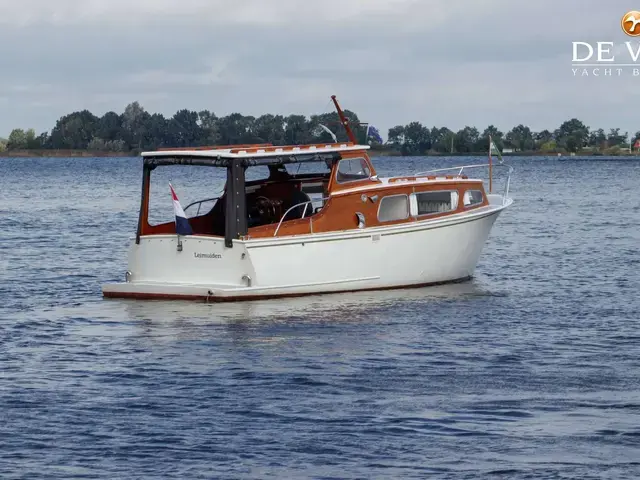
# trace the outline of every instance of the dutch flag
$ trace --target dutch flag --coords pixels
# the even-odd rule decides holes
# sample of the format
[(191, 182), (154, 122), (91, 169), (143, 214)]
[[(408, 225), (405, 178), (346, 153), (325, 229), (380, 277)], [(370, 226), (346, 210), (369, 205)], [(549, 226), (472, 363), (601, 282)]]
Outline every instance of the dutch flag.
[(193, 233), (191, 227), (183, 209), (178, 199), (173, 187), (170, 182), (170, 188), (172, 197), (175, 216), (176, 233), (179, 235), (190, 235)]

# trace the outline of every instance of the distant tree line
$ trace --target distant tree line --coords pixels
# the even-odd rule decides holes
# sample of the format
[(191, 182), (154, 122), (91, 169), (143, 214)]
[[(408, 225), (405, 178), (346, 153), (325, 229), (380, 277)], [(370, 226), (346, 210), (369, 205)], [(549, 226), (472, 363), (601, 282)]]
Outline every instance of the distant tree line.
[[(619, 128), (611, 129), (607, 134), (603, 129), (591, 130), (576, 118), (563, 122), (555, 131), (544, 130), (539, 132), (534, 132), (528, 127), (521, 124), (506, 133), (491, 125), (481, 133), (477, 128), (467, 126), (456, 132), (443, 128), (434, 127), (430, 129), (415, 121), (405, 126), (400, 125), (389, 129), (387, 144), (407, 155), (456, 152), (461, 153), (488, 152), (490, 135), (499, 150), (507, 148), (513, 151), (530, 152), (538, 151), (547, 152), (576, 152), (588, 149), (592, 151), (614, 151), (629, 147), (629, 132), (621, 133)], [(640, 130), (633, 137), (633, 144), (640, 136)]]
[[(324, 125), (334, 133), (339, 141), (346, 141), (347, 137), (336, 112), (308, 117), (301, 115), (291, 115), (287, 116), (267, 114), (257, 117), (234, 113), (220, 118), (208, 110), (197, 112), (184, 109), (177, 112), (169, 119), (160, 114), (149, 114), (136, 101), (126, 107), (122, 115), (111, 111), (99, 118), (86, 110), (71, 113), (59, 119), (52, 131), (36, 135), (33, 129), (28, 130), (16, 129), (12, 131), (6, 143), (8, 150), (29, 149), (64, 149), (123, 152), (149, 150), (164, 147), (177, 147), (258, 143), (271, 143), (275, 145), (333, 142), (331, 135), (319, 125)], [(364, 141), (366, 126), (360, 125), (357, 114), (345, 109), (345, 114), (348, 118), (356, 135)]]
[[(330, 128), (340, 141), (346, 141), (347, 137), (336, 112), (307, 117), (293, 114), (288, 116), (267, 114), (257, 117), (234, 113), (220, 118), (206, 109), (198, 112), (185, 109), (177, 111), (171, 118), (147, 112), (137, 101), (128, 105), (121, 115), (111, 111), (99, 117), (86, 110), (71, 113), (60, 118), (52, 130), (37, 135), (33, 129), (14, 129), (7, 140), (0, 139), (0, 150), (85, 150), (107, 152), (135, 152), (165, 147), (176, 147), (257, 143), (270, 143), (277, 145), (332, 142), (332, 137), (321, 125)], [(432, 153), (468, 153), (488, 151), (490, 135), (500, 150), (553, 152), (558, 151), (574, 152), (586, 150), (613, 152), (627, 147), (640, 137), (640, 131), (630, 138), (628, 132), (621, 133), (619, 128), (610, 129), (608, 133), (602, 129), (592, 130), (576, 118), (564, 122), (554, 131), (545, 130), (536, 132), (521, 124), (505, 133), (491, 125), (481, 132), (476, 128), (467, 126), (456, 132), (444, 127), (427, 128), (417, 121), (389, 128), (387, 142), (383, 145), (366, 136), (366, 124), (361, 124), (355, 112), (344, 110), (359, 141), (371, 143), (373, 148), (390, 149), (405, 155), (420, 155)]]

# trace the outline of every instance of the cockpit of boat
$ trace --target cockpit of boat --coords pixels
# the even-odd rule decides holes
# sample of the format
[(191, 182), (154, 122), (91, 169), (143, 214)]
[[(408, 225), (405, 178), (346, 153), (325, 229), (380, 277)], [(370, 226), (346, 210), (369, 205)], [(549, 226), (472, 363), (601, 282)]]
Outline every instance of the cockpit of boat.
[[(381, 183), (365, 151), (368, 146), (357, 145), (347, 142), (342, 144), (307, 145), (299, 147), (277, 147), (270, 145), (256, 145), (238, 146), (231, 150), (218, 148), (223, 157), (243, 153), (258, 153), (265, 155), (272, 151), (281, 151), (282, 155), (266, 158), (256, 166), (247, 160), (234, 172), (230, 166), (234, 162), (218, 165), (227, 167), (228, 173), (225, 187), (219, 196), (205, 198), (188, 203), (184, 209), (194, 234), (201, 235), (226, 236), (231, 221), (237, 223), (240, 231), (252, 236), (268, 236), (283, 230), (295, 229), (296, 220), (302, 220), (305, 226), (315, 221), (320, 221), (324, 210), (331, 199), (330, 193), (358, 186)], [(203, 157), (200, 162), (193, 152), (205, 152), (197, 149), (184, 150), (167, 152), (145, 159), (145, 164), (148, 168), (148, 176), (159, 165), (192, 164), (215, 165), (215, 154)], [(141, 219), (143, 235), (173, 233), (173, 221), (153, 225), (149, 220), (149, 201), (143, 199), (143, 214), (147, 203), (145, 218)], [(257, 169), (263, 174), (254, 180), (250, 174)], [(150, 183), (149, 178), (142, 182)]]
[[(325, 172), (297, 174), (289, 172), (284, 165), (270, 165), (268, 168), (269, 174), (267, 178), (247, 181), (245, 185), (246, 196), (245, 201), (247, 227), (249, 230), (278, 223), (281, 219), (287, 221), (311, 217), (321, 211), (325, 204), (328, 197), (328, 187), (331, 172), (328, 168)], [(226, 190), (220, 197), (215, 199), (215, 203), (208, 213), (201, 215), (202, 201), (195, 202), (187, 206), (185, 213), (193, 216), (190, 221), (195, 234), (223, 236), (225, 231), (226, 201)]]

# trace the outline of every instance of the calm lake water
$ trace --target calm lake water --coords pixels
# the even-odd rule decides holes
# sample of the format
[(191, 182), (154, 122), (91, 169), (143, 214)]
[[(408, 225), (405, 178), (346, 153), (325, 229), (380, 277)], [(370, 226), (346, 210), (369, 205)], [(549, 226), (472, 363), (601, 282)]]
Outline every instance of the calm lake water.
[[(128, 239), (135, 232), (141, 180), (141, 159), (0, 159), (0, 478), (453, 478), (632, 478), (640, 476), (640, 194), (640, 162), (513, 158), (512, 206), (498, 218), (472, 281), (453, 286), (217, 305), (182, 302), (103, 301), (100, 288), (103, 282), (124, 279)], [(168, 172), (183, 204), (222, 187), (220, 172), (206, 170)], [(380, 173), (414, 171), (486, 159), (373, 159)], [(173, 218), (168, 188), (162, 181), (153, 194), (158, 217)]]

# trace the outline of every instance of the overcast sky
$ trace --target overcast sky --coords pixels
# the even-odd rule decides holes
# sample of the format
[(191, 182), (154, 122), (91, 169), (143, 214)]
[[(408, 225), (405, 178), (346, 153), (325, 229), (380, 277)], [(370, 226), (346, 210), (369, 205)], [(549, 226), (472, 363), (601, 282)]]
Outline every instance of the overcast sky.
[(390, 126), (417, 120), (428, 126), (447, 126), (455, 130), (470, 125), (483, 129), (491, 123), (506, 131), (520, 122), (536, 130), (557, 128), (562, 121), (576, 116), (592, 128), (620, 127), (632, 133), (640, 129), (640, 119), (635, 101), (640, 90), (640, 77), (574, 77), (571, 69), (572, 41), (634, 41), (619, 28), (622, 15), (640, 4), (617, 0), (481, 0), (20, 0), (0, 0), (0, 136), (7, 136), (12, 128), (34, 128), (39, 132), (50, 130), (61, 115), (86, 108), (99, 116), (112, 109), (120, 114), (128, 103), (138, 100), (147, 111), (173, 115), (177, 109), (208, 109), (220, 116), (235, 112), (257, 116), (263, 113), (296, 113), (308, 115), (330, 111), (329, 95), (336, 94), (343, 107), (357, 112), (361, 119), (379, 127), (385, 139)]

